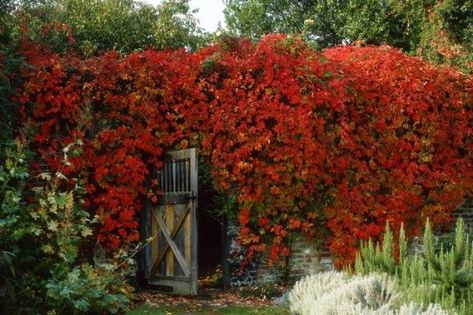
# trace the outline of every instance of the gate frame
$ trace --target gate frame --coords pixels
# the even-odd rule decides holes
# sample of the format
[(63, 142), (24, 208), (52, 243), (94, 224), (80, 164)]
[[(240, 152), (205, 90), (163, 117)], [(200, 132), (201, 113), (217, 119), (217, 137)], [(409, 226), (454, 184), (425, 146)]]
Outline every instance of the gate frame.
[[(143, 288), (153, 287), (168, 293), (174, 294), (197, 295), (198, 289), (198, 228), (197, 215), (198, 189), (198, 148), (189, 148), (191, 149), (171, 150), (165, 152), (164, 156), (170, 156), (174, 159), (179, 159), (190, 158), (189, 170), (190, 176), (189, 180), (191, 193), (189, 197), (190, 213), (188, 214), (190, 217), (191, 259), (191, 263), (189, 267), (190, 275), (189, 281), (182, 281), (169, 279), (165, 279), (153, 280), (153, 277), (150, 273), (152, 267), (151, 242), (146, 243), (151, 235), (151, 229), (152, 211), (163, 204), (153, 205), (148, 198), (144, 198), (143, 203), (143, 208), (139, 217), (139, 224), (140, 240), (142, 244), (146, 244), (137, 256), (137, 265), (138, 269), (136, 275), (138, 284)], [(166, 290), (167, 287), (172, 287), (171, 291)], [(150, 177), (147, 181), (147, 188), (149, 185)], [(172, 251), (169, 245), (167, 251)], [(183, 283), (191, 281), (189, 285)], [(158, 232), (162, 235), (162, 232)]]

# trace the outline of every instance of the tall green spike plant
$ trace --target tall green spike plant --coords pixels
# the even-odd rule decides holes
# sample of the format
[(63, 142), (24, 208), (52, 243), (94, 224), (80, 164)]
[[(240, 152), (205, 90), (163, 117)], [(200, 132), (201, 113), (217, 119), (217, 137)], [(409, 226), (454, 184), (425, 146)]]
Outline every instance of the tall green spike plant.
[(387, 273), (395, 278), (403, 292), (403, 297), (407, 302), (412, 301), (425, 305), (436, 303), (449, 310), (453, 313), (461, 314), (473, 314), (473, 309), (468, 305), (473, 305), (473, 243), (469, 239), (463, 219), (458, 219), (456, 226), (453, 241), (450, 245), (434, 235), (430, 221), (427, 219), (420, 248), (415, 251), (409, 250), (409, 243), (402, 225), (398, 235), (398, 258), (396, 254), (393, 233), (387, 223), (382, 245), (378, 243), (374, 244), (371, 239), (362, 243), (354, 267), (355, 272), (359, 274), (366, 274), (374, 272)]

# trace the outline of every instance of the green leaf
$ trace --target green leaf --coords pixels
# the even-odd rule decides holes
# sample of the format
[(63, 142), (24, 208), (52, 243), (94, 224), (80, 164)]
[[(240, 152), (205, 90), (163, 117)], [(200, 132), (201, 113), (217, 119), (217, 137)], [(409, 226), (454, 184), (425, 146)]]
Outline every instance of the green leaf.
[(87, 312), (89, 310), (90, 306), (90, 305), (86, 300), (82, 299), (81, 299), (74, 302), (74, 307), (78, 310), (83, 312)]
[(48, 229), (52, 231), (57, 231), (58, 229), (58, 222), (56, 221), (50, 221), (48, 224)]

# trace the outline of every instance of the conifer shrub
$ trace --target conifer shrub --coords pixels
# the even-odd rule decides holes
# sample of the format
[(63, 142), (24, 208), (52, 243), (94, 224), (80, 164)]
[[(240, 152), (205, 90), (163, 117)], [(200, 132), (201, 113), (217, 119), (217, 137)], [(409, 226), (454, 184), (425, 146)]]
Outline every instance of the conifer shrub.
[(434, 235), (430, 222), (426, 223), (422, 240), (419, 250), (409, 251), (408, 240), (401, 225), (397, 242), (397, 251), (392, 231), (388, 225), (386, 226), (383, 244), (374, 243), (370, 240), (361, 244), (360, 252), (357, 256), (355, 264), (355, 272), (361, 275), (376, 272), (384, 272), (394, 277), (397, 281), (402, 292), (401, 300), (415, 302), (421, 305), (440, 304), (443, 308), (459, 314), (473, 314), (467, 307), (473, 303), (473, 244), (466, 233), (464, 221), (459, 219), (456, 225), (453, 244), (447, 247)]

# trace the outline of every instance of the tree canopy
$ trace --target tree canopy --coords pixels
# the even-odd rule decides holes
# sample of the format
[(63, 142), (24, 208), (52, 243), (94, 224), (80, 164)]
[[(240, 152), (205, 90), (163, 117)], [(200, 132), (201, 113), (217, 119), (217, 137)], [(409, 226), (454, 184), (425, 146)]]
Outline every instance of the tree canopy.
[(425, 0), (311, 0), (280, 1), (260, 0), (226, 0), (225, 19), (231, 33), (257, 39), (268, 33), (303, 34), (306, 41), (317, 48), (322, 48), (359, 41), (369, 44), (389, 44), (412, 54), (417, 54), (436, 62), (456, 65), (466, 69), (471, 68), (473, 57), (473, 0), (445, 0), (441, 1)]
[(207, 35), (200, 26), (195, 16), (195, 11), (190, 9), (189, 0), (165, 0), (157, 7), (134, 0), (41, 0), (29, 1), (25, 0), (14, 6), (5, 6), (5, 10), (16, 19), (14, 23), (17, 28), (21, 26), (28, 28), (27, 36), (36, 41), (44, 41), (55, 50), (60, 51), (75, 48), (84, 55), (89, 56), (113, 49), (125, 54), (152, 46), (158, 49), (169, 48), (173, 49), (182, 47), (193, 50), (205, 44)]

